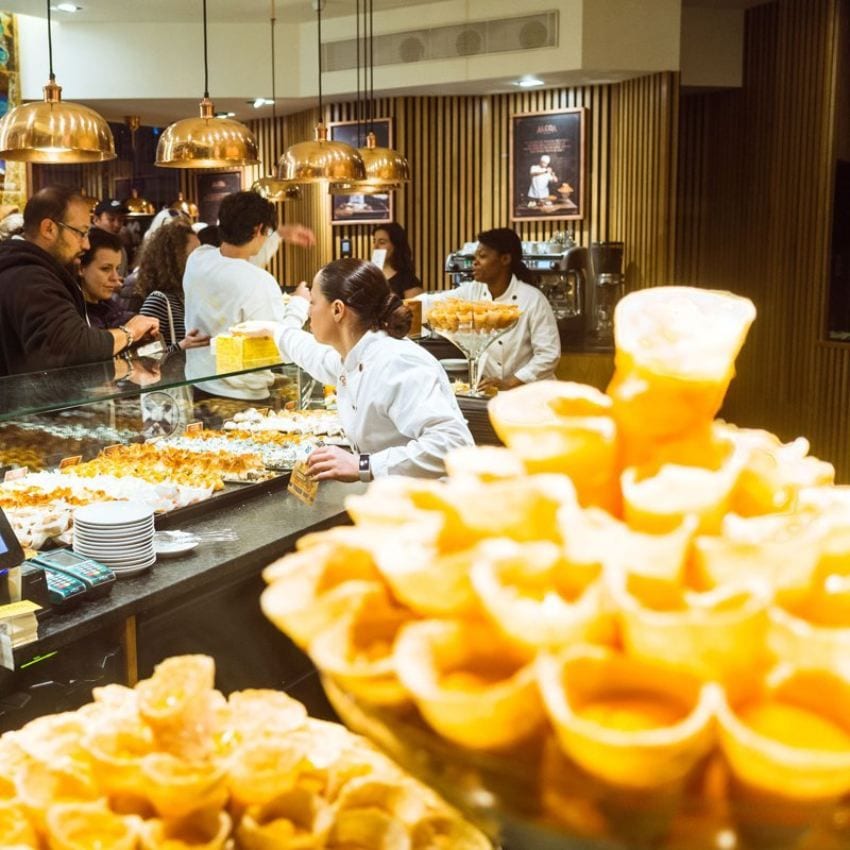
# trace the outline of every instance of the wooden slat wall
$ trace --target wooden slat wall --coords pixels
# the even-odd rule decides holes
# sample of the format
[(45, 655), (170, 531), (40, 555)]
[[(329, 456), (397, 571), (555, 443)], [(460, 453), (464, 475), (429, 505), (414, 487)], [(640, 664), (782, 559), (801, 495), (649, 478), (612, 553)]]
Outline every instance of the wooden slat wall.
[[(673, 263), (669, 223), (675, 208), (675, 138), (678, 86), (676, 74), (660, 74), (620, 85), (557, 89), (484, 97), (383, 98), (376, 101), (374, 115), (394, 117), (394, 144), (411, 162), (413, 182), (395, 194), (395, 217), (408, 231), (417, 271), (428, 289), (443, 289), (448, 283), (444, 270), (445, 256), (484, 229), (509, 225), (509, 135), (511, 114), (579, 106), (589, 108), (586, 132), (586, 217), (580, 222), (523, 222), (516, 225), (523, 240), (544, 241), (556, 230), (571, 230), (580, 245), (599, 240), (625, 240), (630, 285), (640, 286), (667, 281)], [(371, 255), (370, 225), (330, 226), (330, 198), (317, 186), (305, 187), (304, 200), (280, 206), (286, 221), (299, 221), (312, 227), (318, 235), (318, 251), (285, 250), (270, 270), (288, 284), (311, 277), (323, 262), (339, 255), (339, 239), (350, 237), (356, 257)], [(246, 169), (243, 183), (247, 188), (255, 178), (271, 170), (272, 164), (288, 145), (311, 138), (318, 111), (312, 110), (273, 121), (267, 119), (250, 123), (259, 140), (263, 169)], [(325, 108), (325, 121), (355, 120), (355, 103), (333, 104)], [(193, 173), (183, 172), (186, 197), (196, 198)]]
[(850, 478), (847, 443), (850, 432), (850, 350), (846, 345), (823, 343), (828, 275), (834, 157), (835, 68), (839, 47), (837, 43), (838, 0), (778, 0), (747, 12), (744, 88), (738, 91), (684, 97), (681, 102), (675, 270), (676, 282), (733, 290), (754, 299), (759, 314), (738, 364), (738, 373), (723, 413), (734, 422), (765, 427), (787, 439), (803, 434), (811, 440), (814, 452), (836, 464), (841, 480)]

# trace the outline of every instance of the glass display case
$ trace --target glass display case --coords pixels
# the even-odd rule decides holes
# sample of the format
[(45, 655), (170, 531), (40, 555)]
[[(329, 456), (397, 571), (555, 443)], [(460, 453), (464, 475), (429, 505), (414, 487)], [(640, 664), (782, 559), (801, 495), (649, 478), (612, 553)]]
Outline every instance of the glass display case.
[[(240, 499), (251, 485), (284, 485), (290, 470), (322, 436), (290, 423), (322, 399), (322, 389), (295, 365), (278, 364), (189, 378), (183, 352), (158, 359), (138, 357), (0, 378), (0, 503), (24, 545), (36, 549), (53, 542), (67, 543), (73, 508), (98, 499), (142, 499), (162, 515), (238, 491)], [(214, 394), (203, 389), (212, 379), (225, 390)], [(256, 419), (263, 419), (261, 426), (245, 421), (248, 408)]]

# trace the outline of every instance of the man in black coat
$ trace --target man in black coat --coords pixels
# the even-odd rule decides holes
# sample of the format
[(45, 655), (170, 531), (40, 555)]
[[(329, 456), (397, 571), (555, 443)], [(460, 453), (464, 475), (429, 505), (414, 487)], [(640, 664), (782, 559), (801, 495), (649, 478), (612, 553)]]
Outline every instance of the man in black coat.
[(118, 329), (104, 330), (90, 327), (86, 317), (85, 303), (72, 265), (88, 247), (89, 207), (77, 193), (64, 187), (48, 187), (35, 194), (25, 206), (23, 236), (0, 242), (0, 376), (44, 370), (110, 359), (143, 338), (158, 332), (158, 320), (136, 315)]

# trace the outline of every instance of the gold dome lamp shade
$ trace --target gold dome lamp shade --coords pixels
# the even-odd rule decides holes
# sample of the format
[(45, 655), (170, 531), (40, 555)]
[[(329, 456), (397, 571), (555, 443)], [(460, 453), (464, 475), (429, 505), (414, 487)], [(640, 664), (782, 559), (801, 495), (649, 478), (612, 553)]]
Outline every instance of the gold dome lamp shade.
[(216, 118), (213, 101), (206, 94), (200, 103), (200, 117), (182, 119), (168, 126), (161, 135), (157, 146), (156, 165), (160, 167), (201, 169), (210, 168), (237, 167), (259, 164), (257, 142), (250, 130), (240, 122), (227, 118)]
[(135, 217), (150, 216), (155, 213), (155, 209), (152, 203), (139, 195), (138, 189), (134, 188), (131, 191), (131, 197), (124, 202), (128, 210), (127, 217)]
[(278, 179), (302, 184), (324, 182), (353, 182), (365, 179), (366, 175), (365, 165), (359, 151), (347, 143), (328, 139), (328, 130), (321, 117), (323, 113), (322, 98), (322, 0), (318, 0), (314, 6), (317, 13), (318, 61), (318, 111), (320, 118), (315, 127), (315, 136), (313, 140), (297, 143), (290, 146), (278, 161), (276, 175)]
[(294, 182), (281, 180), (273, 176), (257, 179), (252, 185), (251, 189), (262, 197), (274, 203), (279, 203), (291, 201), (300, 200), (302, 196), (300, 184)]
[(167, 127), (161, 135), (157, 147), (155, 164), (160, 167), (194, 169), (204, 169), (251, 166), (259, 164), (257, 142), (251, 131), (243, 124), (232, 119), (215, 117), (215, 108), (209, 94), (207, 19), (207, 1), (203, 0), (204, 94), (200, 104), (200, 113), (198, 117), (181, 119)]
[(366, 180), (354, 182), (334, 182), (329, 187), (330, 194), (383, 194), (400, 189), (403, 184), (410, 182), (410, 172), (408, 163), (405, 157), (391, 148), (377, 146), (375, 132), (368, 132), (366, 148), (358, 148), (366, 169)]
[(49, 80), (43, 89), (45, 99), (15, 107), (0, 119), (0, 160), (64, 164), (102, 162), (116, 158), (114, 139), (106, 120), (91, 108), (71, 102), (62, 101), (61, 94), (62, 88), (56, 82), (53, 67), (51, 13), (50, 0), (47, 0), (47, 20), (49, 71)]

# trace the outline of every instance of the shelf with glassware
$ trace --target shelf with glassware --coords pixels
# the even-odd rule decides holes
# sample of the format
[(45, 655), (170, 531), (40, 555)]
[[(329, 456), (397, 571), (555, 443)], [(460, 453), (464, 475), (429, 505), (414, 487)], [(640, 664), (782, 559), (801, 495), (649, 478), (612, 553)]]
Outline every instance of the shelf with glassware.
[(73, 509), (95, 501), (130, 500), (145, 502), (157, 513), (159, 524), (178, 510), (181, 517), (194, 510), (207, 510), (209, 501), (220, 507), (255, 493), (284, 487), (294, 463), (305, 457), (317, 442), (343, 442), (342, 432), (336, 415), (325, 410), (305, 410), (313, 385), (297, 367), (279, 364), (189, 377), (184, 353), (176, 353), (160, 361), (137, 357), (0, 379), (0, 503), (24, 547), (34, 549), (71, 543)]

